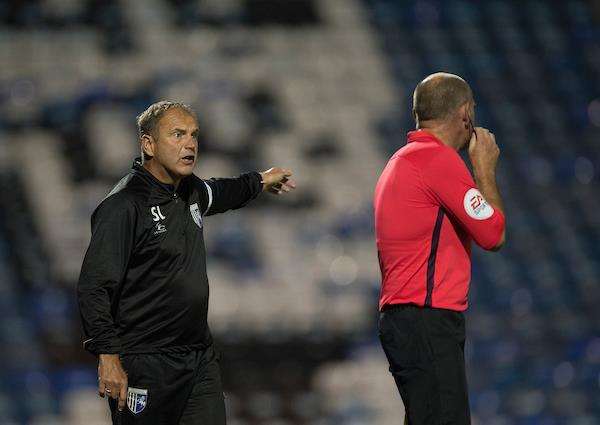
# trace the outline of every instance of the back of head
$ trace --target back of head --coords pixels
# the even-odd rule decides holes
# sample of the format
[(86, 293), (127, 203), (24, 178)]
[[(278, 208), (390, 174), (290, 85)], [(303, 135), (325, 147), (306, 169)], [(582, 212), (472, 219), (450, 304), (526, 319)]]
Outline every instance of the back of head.
[(468, 84), (459, 76), (452, 74), (439, 72), (439, 73), (431, 74), (418, 84), (413, 95), (413, 113), (417, 123), (432, 120), (445, 120), (461, 106), (468, 102), (473, 100), (472, 91)]

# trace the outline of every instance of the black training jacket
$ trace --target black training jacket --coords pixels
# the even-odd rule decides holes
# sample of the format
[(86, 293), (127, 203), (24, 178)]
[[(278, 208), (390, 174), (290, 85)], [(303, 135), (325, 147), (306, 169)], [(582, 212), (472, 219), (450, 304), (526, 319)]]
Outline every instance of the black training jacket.
[(255, 172), (243, 174), (239, 177), (202, 180), (194, 175), (184, 178), (175, 191), (173, 186), (161, 183), (146, 170), (137, 158), (130, 173), (121, 180), (92, 214), (92, 238), (84, 259), (77, 290), (79, 306), (85, 335), (84, 348), (93, 353), (131, 353), (182, 352), (204, 348), (212, 342), (207, 323), (207, 315), (209, 294), (202, 217), (242, 207), (262, 191), (261, 175)]

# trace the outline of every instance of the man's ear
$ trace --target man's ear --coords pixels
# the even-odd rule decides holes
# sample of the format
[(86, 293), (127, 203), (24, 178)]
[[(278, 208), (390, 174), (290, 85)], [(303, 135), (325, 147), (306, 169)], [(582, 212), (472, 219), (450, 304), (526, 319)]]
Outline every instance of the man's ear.
[(470, 111), (470, 106), (468, 102), (464, 104), (459, 108), (459, 113), (463, 127), (468, 130), (470, 129), (471, 122)]
[(150, 135), (146, 134), (142, 135), (140, 140), (142, 149), (142, 151), (146, 156), (153, 157), (154, 155), (154, 151), (155, 145), (153, 137)]

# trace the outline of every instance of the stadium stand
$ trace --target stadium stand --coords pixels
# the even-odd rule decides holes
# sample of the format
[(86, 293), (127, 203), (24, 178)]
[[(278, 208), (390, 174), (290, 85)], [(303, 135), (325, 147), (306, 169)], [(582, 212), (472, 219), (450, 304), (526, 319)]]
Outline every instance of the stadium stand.
[(598, 178), (600, 166), (600, 30), (597, 2), (575, 0), (555, 1), (233, 0), (170, 0), (124, 1), (25, 0), (0, 3), (0, 296), (0, 360), (0, 424), (108, 424), (104, 401), (97, 399), (94, 359), (82, 351), (74, 288), (89, 235), (89, 218), (92, 210), (130, 165), (137, 150), (134, 116), (152, 102), (163, 98), (187, 101), (199, 112), (202, 136), (197, 174), (203, 177), (224, 176), (278, 164), (294, 169), (299, 189), (285, 200), (262, 198), (244, 210), (209, 218), (205, 228), (211, 285), (210, 325), (221, 349), (230, 424), (398, 424), (404, 411), (376, 337), (379, 272), (374, 246), (371, 201), (375, 180), (390, 154), (403, 144), (405, 132), (413, 128), (410, 110), (412, 89), (424, 75), (440, 70), (458, 73), (470, 81), (477, 98), (477, 122), (494, 130), (501, 148), (500, 183), (509, 217), (508, 245), (497, 255), (475, 249), (467, 350), (473, 424), (503, 425), (594, 425), (600, 416), (600, 286), (600, 228)]

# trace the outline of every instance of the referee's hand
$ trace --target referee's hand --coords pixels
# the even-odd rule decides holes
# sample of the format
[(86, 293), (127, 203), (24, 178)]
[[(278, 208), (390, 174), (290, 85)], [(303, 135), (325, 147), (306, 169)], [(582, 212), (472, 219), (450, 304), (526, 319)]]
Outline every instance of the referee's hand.
[(487, 129), (479, 127), (476, 127), (470, 140), (468, 150), (470, 160), (476, 175), (482, 176), (488, 176), (495, 175), (495, 172), (500, 151), (496, 143), (494, 134)]
[(120, 412), (124, 409), (126, 401), (128, 384), (128, 378), (121, 364), (118, 354), (99, 354), (98, 377), (99, 384), (98, 389), (99, 395), (104, 398), (106, 395), (118, 401), (118, 408)]
[(278, 195), (292, 190), (296, 188), (295, 182), (294, 182), (288, 178), (292, 176), (292, 171), (278, 167), (274, 167), (260, 173), (263, 185), (263, 190)]

